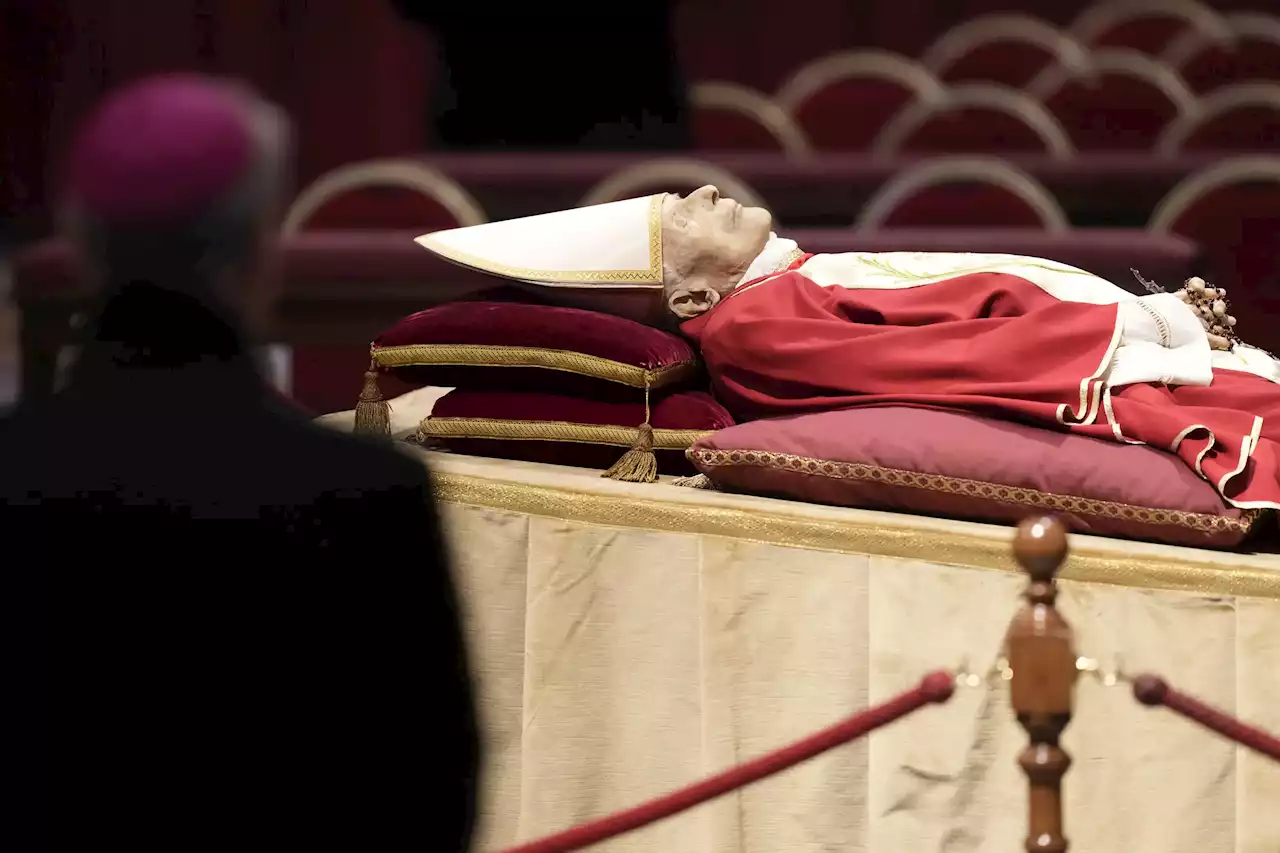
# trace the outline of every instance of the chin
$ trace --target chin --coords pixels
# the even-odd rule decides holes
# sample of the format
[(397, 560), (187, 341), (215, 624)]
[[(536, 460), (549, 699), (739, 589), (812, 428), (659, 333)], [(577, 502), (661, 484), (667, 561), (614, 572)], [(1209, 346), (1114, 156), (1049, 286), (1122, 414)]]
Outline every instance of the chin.
[(766, 241), (772, 228), (772, 214), (764, 208), (752, 207), (754, 208), (744, 208), (741, 214), (742, 224), (747, 229), (758, 234), (762, 241)]

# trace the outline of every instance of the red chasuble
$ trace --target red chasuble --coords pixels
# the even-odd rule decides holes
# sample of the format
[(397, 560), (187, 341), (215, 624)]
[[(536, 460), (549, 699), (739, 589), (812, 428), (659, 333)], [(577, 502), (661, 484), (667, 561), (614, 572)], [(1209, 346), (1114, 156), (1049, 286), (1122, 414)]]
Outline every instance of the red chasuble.
[[(1116, 302), (1125, 292), (1086, 273), (1038, 261), (968, 264), (988, 269), (949, 275), (889, 268), (889, 275), (864, 275), (849, 266), (849, 286), (831, 283), (846, 256), (804, 256), (784, 272), (742, 285), (707, 314), (683, 324), (683, 331), (699, 343), (720, 400), (739, 418), (750, 419), (869, 405), (905, 405), (967, 411), (1164, 448), (1176, 453), (1239, 507), (1280, 507), (1280, 385), (1250, 373), (1215, 368), (1209, 387), (1138, 384), (1109, 388), (1107, 378), (1123, 334)], [(875, 256), (849, 256), (865, 264), (879, 264)], [(950, 256), (954, 258), (997, 258), (1001, 256)], [(1066, 282), (1064, 274), (1084, 277)]]

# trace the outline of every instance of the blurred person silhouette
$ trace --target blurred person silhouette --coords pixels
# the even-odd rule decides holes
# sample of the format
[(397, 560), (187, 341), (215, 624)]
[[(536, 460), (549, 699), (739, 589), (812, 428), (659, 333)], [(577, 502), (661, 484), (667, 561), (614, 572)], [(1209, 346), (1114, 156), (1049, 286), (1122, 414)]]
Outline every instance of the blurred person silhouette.
[(140, 81), (107, 98), (81, 129), (66, 164), (66, 230), (97, 290), (99, 305), (66, 388), (49, 400), (22, 406), (0, 423), (0, 533), (8, 549), (10, 622), (35, 611), (41, 620), (19, 648), (46, 696), (36, 725), (46, 729), (37, 775), (49, 781), (39, 832), (51, 850), (91, 849), (116, 844), (133, 851), (251, 849), (467, 849), (473, 822), (478, 741), (457, 603), (427, 470), (396, 450), (318, 427), (269, 389), (250, 353), (275, 297), (270, 259), (292, 157), (284, 114), (242, 87), (214, 79), (179, 75)]
[(430, 27), (436, 36), (441, 70), (430, 109), (434, 141), (443, 148), (585, 149), (608, 150), (679, 149), (691, 146), (686, 91), (675, 54), (671, 0), (630, 3), (623, 9), (608, 4), (496, 3), (449, 0), (391, 0), (404, 19)]

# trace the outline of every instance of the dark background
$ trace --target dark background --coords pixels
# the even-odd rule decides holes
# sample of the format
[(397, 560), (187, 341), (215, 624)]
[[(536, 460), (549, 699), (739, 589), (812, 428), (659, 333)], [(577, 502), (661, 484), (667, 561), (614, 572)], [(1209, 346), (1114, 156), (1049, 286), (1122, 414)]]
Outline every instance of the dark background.
[[(175, 69), (214, 71), (245, 77), (292, 111), (300, 129), (300, 181), (352, 160), (417, 152), (428, 148), (428, 106), (439, 93), (435, 38), (425, 28), (408, 24), (386, 0), (4, 0), (0, 35), (0, 220), (29, 233), (40, 228), (52, 163), (76, 121), (101, 93), (139, 75)], [(953, 23), (990, 11), (1017, 11), (1060, 23), (1074, 19), (1087, 4), (1047, 0), (888, 0), (673, 0), (675, 38), (680, 66), (687, 80), (731, 80), (769, 91), (805, 61), (837, 49), (872, 46), (914, 55)], [(573, 70), (584, 75), (619, 73), (617, 65), (603, 70), (589, 61), (602, 43), (644, 26), (647, 14), (628, 14), (625, 4), (507, 4), (470, 1), (468, 7), (483, 7), (497, 32), (524, 26), (508, 12), (512, 6), (538, 6), (545, 21), (558, 21), (559, 38), (546, 42), (548, 54), (573, 50), (573, 36), (596, 45)], [(1251, 8), (1275, 12), (1275, 0), (1227, 0), (1210, 4), (1219, 9)], [(495, 36), (497, 71), (516, 78), (523, 68), (507, 62)], [(582, 6), (608, 6), (615, 16), (612, 25), (597, 13), (575, 13)], [(635, 75), (654, 74), (653, 68), (635, 68)], [(547, 103), (555, 103), (556, 92), (547, 91)]]

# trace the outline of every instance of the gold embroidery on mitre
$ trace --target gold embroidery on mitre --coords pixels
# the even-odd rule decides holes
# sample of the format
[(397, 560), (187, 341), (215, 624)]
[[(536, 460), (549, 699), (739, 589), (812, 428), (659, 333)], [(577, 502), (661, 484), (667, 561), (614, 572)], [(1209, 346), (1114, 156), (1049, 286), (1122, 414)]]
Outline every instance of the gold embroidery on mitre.
[[(512, 420), (475, 418), (428, 417), (419, 424), (418, 434), (423, 437), (438, 438), (550, 441), (630, 447), (638, 440), (638, 428), (607, 425), (582, 424), (554, 421)], [(653, 429), (653, 448), (659, 450), (686, 450), (701, 438), (711, 435), (713, 431)]]
[(531, 347), (440, 344), (422, 344), (375, 348), (372, 354), (377, 365), (383, 368), (444, 366), (515, 367), (545, 368), (618, 383), (637, 388), (661, 388), (693, 376), (698, 368), (695, 360), (685, 361), (657, 368), (645, 368), (578, 352)]
[(602, 285), (606, 284), (639, 286), (643, 289), (661, 289), (663, 285), (662, 258), (662, 232), (661, 223), (664, 194), (656, 194), (651, 199), (647, 220), (649, 247), (648, 268), (643, 270), (549, 270), (509, 266), (455, 250), (440, 243), (429, 234), (415, 239), (419, 244), (449, 261), (506, 278), (567, 287)]
[(1204, 533), (1248, 533), (1269, 511), (1262, 509), (1242, 510), (1239, 518), (1180, 510), (1151, 508), (1110, 501), (1044, 492), (1035, 489), (878, 466), (866, 463), (840, 462), (766, 451), (696, 449), (685, 454), (700, 467), (728, 467), (732, 466), (769, 467), (827, 478), (881, 483), (885, 485), (916, 488), (1049, 510), (1145, 524), (1182, 527)]

